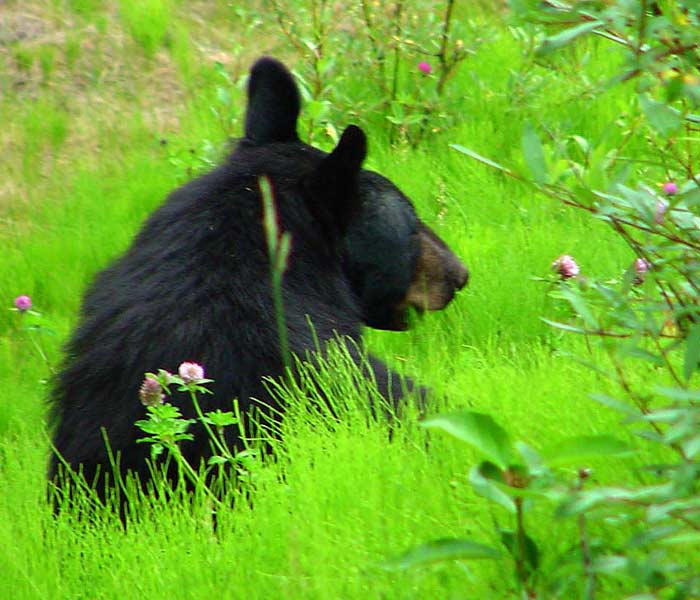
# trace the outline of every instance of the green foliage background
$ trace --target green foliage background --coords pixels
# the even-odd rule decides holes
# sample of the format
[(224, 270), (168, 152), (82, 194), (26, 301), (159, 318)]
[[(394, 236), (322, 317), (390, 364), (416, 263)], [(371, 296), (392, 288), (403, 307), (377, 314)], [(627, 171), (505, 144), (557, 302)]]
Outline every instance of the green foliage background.
[[(492, 563), (448, 564), (417, 571), (387, 573), (376, 566), (387, 557), (433, 537), (466, 536), (499, 545), (493, 524), (504, 516), (473, 494), (465, 475), (476, 456), (449, 439), (430, 438), (410, 418), (390, 443), (385, 428), (362, 419), (360, 394), (349, 389), (345, 425), (292, 408), (282, 458), (266, 468), (251, 506), (242, 501), (220, 517), (218, 538), (211, 533), (206, 508), (157, 507), (143, 511), (140, 521), (124, 530), (110, 518), (86, 525), (64, 516), (55, 523), (45, 502), (45, 471), (49, 445), (45, 416), (46, 380), (51, 376), (15, 312), (1, 310), (0, 321), (0, 598), (83, 598), (142, 597), (314, 598), (513, 597), (516, 582)], [(536, 122), (556, 132), (573, 132), (612, 149), (620, 142), (610, 124), (626, 109), (629, 91), (623, 85), (594, 100), (590, 89), (617, 67), (607, 47), (591, 39), (554, 57), (546, 66), (537, 63), (522, 31), (508, 25), (506, 13), (488, 3), (471, 4), (458, 15), (481, 41), (448, 83), (457, 114), (414, 147), (400, 137), (391, 145), (388, 123), (371, 106), (378, 93), (356, 67), (351, 54), (338, 55), (328, 74), (333, 87), (323, 99), (346, 98), (346, 105), (332, 104), (322, 122), (309, 124), (316, 144), (330, 147), (329, 123), (339, 130), (351, 121), (365, 127), (371, 144), (367, 166), (391, 178), (413, 199), (419, 213), (471, 268), (471, 283), (444, 312), (424, 316), (408, 334), (366, 332), (371, 349), (431, 388), (446, 406), (488, 412), (517, 438), (541, 448), (567, 435), (612, 432), (634, 445), (636, 456), (591, 464), (595, 481), (622, 484), (642, 477), (635, 467), (662, 458), (653, 447), (619, 429), (618, 416), (587, 399), (591, 391), (606, 391), (606, 383), (565, 354), (586, 350), (539, 320), (558, 311), (538, 277), (548, 274), (552, 260), (564, 252), (575, 256), (582, 269), (618, 278), (635, 257), (608, 229), (451, 150), (449, 144), (460, 143), (507, 164), (523, 164), (520, 143), (525, 123)], [(15, 295), (30, 294), (50, 333), (40, 337), (51, 364), (58, 363), (61, 345), (76, 320), (81, 293), (95, 273), (126, 248), (145, 216), (175, 187), (223, 155), (229, 135), (240, 135), (244, 76), (251, 61), (264, 52), (287, 60), (304, 72), (293, 49), (255, 1), (243, 8), (222, 3), (97, 1), (5, 2), (0, 46), (0, 304), (9, 308)], [(552, 554), (566, 550), (564, 532), (576, 525), (564, 519), (554, 522), (529, 514), (531, 533), (549, 538)], [(400, 74), (414, 94), (433, 80), (416, 75), (418, 56), (404, 54)], [(629, 142), (628, 152), (645, 151), (642, 139)], [(435, 10), (430, 3), (414, 3), (415, 12)]]

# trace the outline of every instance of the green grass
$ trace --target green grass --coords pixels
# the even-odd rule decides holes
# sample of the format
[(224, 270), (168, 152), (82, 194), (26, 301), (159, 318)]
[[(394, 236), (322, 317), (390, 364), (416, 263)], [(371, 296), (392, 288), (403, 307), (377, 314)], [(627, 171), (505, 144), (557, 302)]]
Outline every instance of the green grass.
[[(251, 507), (241, 502), (220, 517), (220, 536), (213, 537), (203, 508), (155, 507), (124, 532), (110, 519), (95, 524), (75, 523), (67, 515), (54, 522), (44, 499), (48, 439), (44, 380), (51, 375), (22, 330), (16, 313), (0, 310), (0, 490), (0, 598), (198, 598), (214, 595), (233, 598), (331, 598), (516, 597), (512, 579), (495, 563), (449, 564), (407, 573), (388, 573), (376, 568), (379, 561), (432, 538), (464, 535), (497, 545), (492, 521), (507, 525), (509, 518), (472, 493), (465, 475), (478, 456), (458, 444), (434, 435), (428, 448), (413, 415), (390, 443), (384, 426), (368, 424), (350, 402), (346, 424), (332, 428), (322, 419), (292, 418), (286, 430), (284, 456), (267, 470)], [(12, 91), (0, 98), (2, 164), (0, 170), (0, 305), (9, 307), (15, 295), (29, 294), (56, 334), (42, 340), (52, 364), (60, 359), (60, 347), (75, 322), (81, 294), (93, 275), (126, 248), (146, 215), (195, 167), (204, 139), (223, 149), (226, 132), (212, 110), (220, 82), (212, 61), (224, 58), (233, 80), (237, 82), (252, 58), (264, 51), (292, 55), (284, 40), (265, 31), (253, 46), (241, 50), (234, 38), (238, 24), (225, 9), (163, 1), (148, 3), (151, 13), (143, 2), (8, 3), (17, 19), (40, 18), (49, 41), (38, 35), (12, 42), (11, 52), (0, 55), (0, 85)], [(456, 142), (507, 164), (521, 164), (520, 137), (526, 120), (600, 140), (624, 106), (625, 90), (618, 89), (596, 100), (576, 93), (567, 74), (581, 68), (595, 78), (613, 69), (605, 52), (594, 46), (557, 64), (557, 71), (531, 65), (524, 48), (496, 16), (478, 15), (494, 37), (465, 63), (451, 85), (464, 102), (456, 125), (415, 148), (387, 146), (385, 125), (376, 117), (365, 124), (370, 142), (368, 166), (393, 179), (413, 199), (419, 213), (471, 268), (471, 283), (444, 312), (424, 316), (409, 333), (366, 332), (371, 350), (431, 388), (451, 408), (467, 407), (490, 414), (517, 438), (539, 447), (568, 435), (612, 432), (627, 437), (616, 416), (588, 400), (588, 393), (604, 389), (605, 382), (558, 351), (586, 352), (582, 345), (550, 330), (539, 318), (553, 310), (544, 285), (531, 278), (546, 274), (553, 259), (563, 253), (574, 254), (584, 270), (617, 276), (633, 258), (604, 226), (547, 199), (448, 148)], [(630, 482), (636, 465), (652, 460), (653, 450), (636, 442), (639, 452), (634, 459), (596, 464), (595, 478), (602, 482)], [(537, 513), (527, 516), (533, 536), (546, 540), (545, 558), (562, 549), (563, 536), (552, 539), (550, 517)], [(345, 78), (345, 96), (366, 94), (366, 81)], [(234, 106), (243, 108), (242, 86), (233, 87)], [(51, 36), (71, 23), (70, 36)], [(555, 526), (566, 531), (575, 525), (564, 520)]]

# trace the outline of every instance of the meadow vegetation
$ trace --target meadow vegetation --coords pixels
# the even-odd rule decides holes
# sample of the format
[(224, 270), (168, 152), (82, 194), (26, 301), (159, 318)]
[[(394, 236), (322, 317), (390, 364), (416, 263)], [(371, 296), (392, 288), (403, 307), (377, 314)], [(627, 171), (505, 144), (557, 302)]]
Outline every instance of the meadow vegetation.
[[(410, 413), (389, 439), (385, 424), (369, 419), (363, 407), (369, 393), (341, 359), (316, 376), (332, 391), (340, 419), (325, 411), (307, 411), (300, 389), (281, 390), (291, 406), (276, 459), (254, 467), (254, 490), (234, 490), (234, 507), (219, 511), (214, 534), (207, 501), (143, 501), (126, 528), (108, 511), (80, 520), (68, 512), (55, 519), (46, 500), (46, 464), (50, 453), (45, 392), (78, 311), (81, 294), (96, 272), (125, 249), (143, 220), (173, 188), (216, 163), (242, 128), (245, 75), (254, 58), (266, 53), (287, 61), (302, 80), (306, 106), (301, 136), (326, 149), (348, 123), (362, 125), (370, 139), (367, 167), (388, 176), (413, 200), (420, 216), (469, 265), (471, 282), (444, 311), (417, 318), (409, 333), (365, 332), (371, 351), (435, 391), (436, 413), (469, 410), (491, 416), (512, 438), (542, 450), (572, 436), (615, 436), (630, 452), (582, 459), (559, 469), (574, 493), (585, 467), (585, 487), (644, 486), (655, 481), (647, 466), (673, 461), (674, 444), (633, 434), (617, 410), (591, 400), (591, 394), (635, 400), (629, 392), (664, 385), (692, 391), (698, 355), (685, 351), (683, 325), (674, 330), (679, 350), (660, 353), (660, 360), (633, 361), (643, 353), (611, 353), (604, 322), (592, 333), (584, 317), (615, 312), (552, 272), (552, 262), (563, 254), (575, 257), (582, 281), (632, 287), (633, 267), (650, 238), (633, 245), (606, 221), (572, 205), (566, 189), (588, 207), (586, 190), (613, 183), (614, 176), (587, 170), (615, 150), (621, 162), (641, 159), (646, 166), (630, 172), (628, 186), (646, 182), (661, 196), (664, 181), (693, 181), (699, 148), (697, 130), (687, 126), (663, 132), (665, 112), (638, 107), (635, 77), (602, 88), (624, 69), (626, 58), (608, 38), (585, 36), (555, 53), (536, 52), (546, 35), (569, 25), (532, 26), (499, 2), (455, 3), (449, 32), (444, 29), (445, 2), (354, 3), (262, 1), (220, 3), (167, 0), (33, 0), (0, 5), (0, 306), (0, 446), (0, 598), (207, 597), (248, 598), (589, 597), (698, 597), (697, 581), (682, 594), (664, 579), (644, 578), (656, 549), (640, 544), (633, 565), (598, 565), (608, 575), (590, 595), (590, 564), (534, 595), (538, 581), (553, 581), (506, 560), (448, 561), (412, 569), (386, 568), (388, 559), (435, 538), (470, 538), (506, 552), (500, 530), (514, 528), (510, 510), (474, 491), (468, 474), (484, 453), (420, 426)], [(579, 548), (581, 519), (538, 499), (523, 516), (530, 539), (538, 541), (538, 572), (553, 573)], [(588, 523), (587, 539), (623, 555), (640, 519), (613, 513)], [(682, 513), (690, 523), (687, 538), (669, 546), (684, 568), (698, 564), (697, 515)], [(670, 319), (695, 318), (695, 298), (686, 295), (681, 316), (666, 307)], [(697, 492), (696, 449), (683, 457)], [(20, 295), (32, 297), (32, 311), (10, 310)], [(637, 125), (645, 116), (663, 123), (651, 131)], [(543, 318), (589, 333), (581, 336), (544, 322)], [(619, 366), (623, 360), (624, 378), (607, 376)], [(664, 106), (680, 99), (654, 96)], [(506, 166), (492, 169), (479, 156)], [(676, 134), (675, 146), (658, 140)], [(516, 13), (529, 2), (512, 2)], [(670, 147), (683, 154), (675, 164)]]

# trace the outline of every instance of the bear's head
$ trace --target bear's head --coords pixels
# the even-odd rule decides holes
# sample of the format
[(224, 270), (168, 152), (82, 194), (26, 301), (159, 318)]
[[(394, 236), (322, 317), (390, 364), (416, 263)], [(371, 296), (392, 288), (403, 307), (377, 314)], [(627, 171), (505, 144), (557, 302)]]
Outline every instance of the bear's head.
[[(420, 311), (442, 309), (451, 301), (455, 293), (467, 284), (468, 270), (442, 240), (419, 219), (411, 202), (391, 181), (374, 172), (360, 168), (366, 153), (366, 139), (361, 129), (351, 125), (344, 132), (335, 149), (328, 155), (300, 141), (297, 132), (297, 122), (301, 106), (299, 91), (290, 72), (276, 59), (265, 57), (258, 60), (252, 68), (249, 80), (244, 144), (256, 146), (290, 143), (303, 146), (307, 152), (325, 157), (306, 181), (318, 186), (330, 206), (325, 206), (322, 199), (310, 206), (316, 216), (342, 234), (343, 267), (361, 307), (365, 324), (376, 329), (403, 330), (409, 326), (407, 316), (410, 308)], [(328, 198), (329, 189), (336, 197)]]

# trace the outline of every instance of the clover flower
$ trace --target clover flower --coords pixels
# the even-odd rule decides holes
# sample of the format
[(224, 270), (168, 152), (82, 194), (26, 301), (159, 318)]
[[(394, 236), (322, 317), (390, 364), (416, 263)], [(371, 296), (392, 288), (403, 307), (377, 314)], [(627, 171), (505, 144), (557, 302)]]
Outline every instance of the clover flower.
[(580, 273), (580, 269), (575, 260), (569, 255), (562, 255), (552, 263), (552, 269), (560, 275), (562, 279), (568, 279), (576, 276)]
[(639, 275), (644, 275), (649, 269), (651, 265), (645, 258), (639, 258), (635, 259), (634, 264), (635, 272)]
[(202, 366), (193, 362), (183, 362), (178, 369), (178, 373), (179, 375), (185, 383), (195, 383), (203, 379), (204, 379), (204, 370)]
[(654, 220), (655, 224), (662, 224), (664, 220), (666, 212), (668, 208), (668, 203), (660, 199), (657, 204), (656, 209)]
[(26, 312), (32, 308), (32, 301), (30, 297), (26, 295), (20, 295), (14, 299), (14, 305), (17, 310), (21, 312)]
[(633, 282), (634, 285), (641, 285), (644, 281), (646, 274), (649, 270), (651, 268), (651, 264), (645, 258), (639, 257), (634, 261), (633, 265), (635, 272), (635, 276)]
[(418, 68), (422, 73), (426, 74), (426, 75), (431, 73), (432, 71), (432, 67), (429, 63), (425, 61), (422, 61), (418, 63)]
[(165, 398), (161, 385), (157, 380), (152, 377), (147, 376), (144, 380), (139, 390), (139, 398), (144, 406), (156, 406), (163, 403)]
[(674, 182), (670, 181), (663, 184), (662, 187), (663, 192), (668, 195), (673, 195), (677, 194), (678, 190), (678, 185)]

